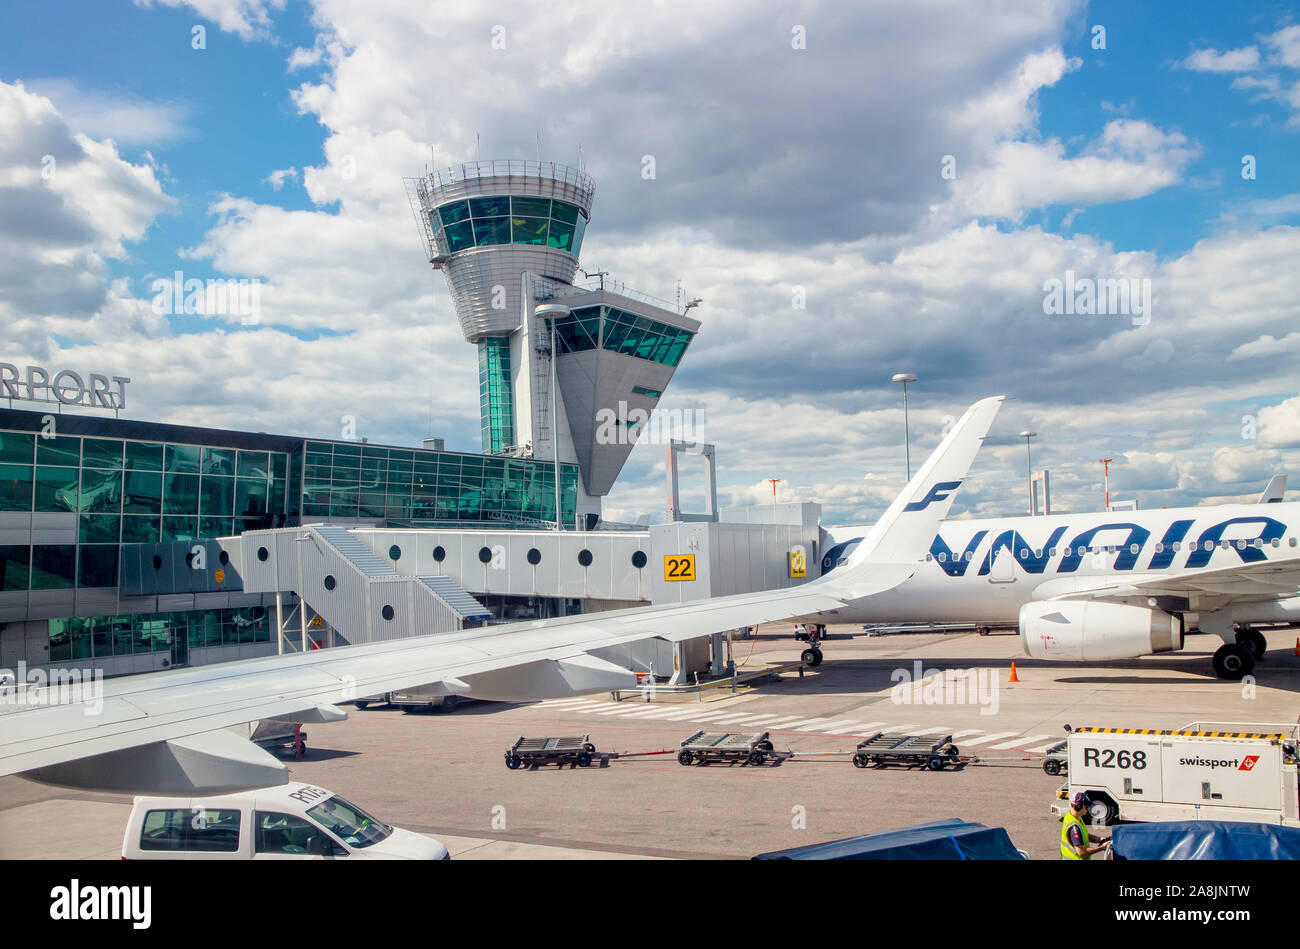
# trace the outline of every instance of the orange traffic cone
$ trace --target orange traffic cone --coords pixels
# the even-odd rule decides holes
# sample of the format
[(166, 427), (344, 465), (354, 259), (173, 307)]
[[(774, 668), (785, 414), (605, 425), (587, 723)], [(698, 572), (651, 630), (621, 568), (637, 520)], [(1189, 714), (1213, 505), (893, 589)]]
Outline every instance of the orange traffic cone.
[[(1010, 674), (1009, 683), (1015, 683), (1020, 681), (1017, 675), (1016, 666), (1014, 661), (1012, 661)], [(1300, 648), (1300, 640), (1298, 640), (1298, 648)]]

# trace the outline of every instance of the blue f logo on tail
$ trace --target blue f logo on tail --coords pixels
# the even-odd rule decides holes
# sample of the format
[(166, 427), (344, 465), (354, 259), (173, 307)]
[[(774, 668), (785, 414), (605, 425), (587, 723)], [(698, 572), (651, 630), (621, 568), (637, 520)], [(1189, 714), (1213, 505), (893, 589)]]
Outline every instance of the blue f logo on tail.
[(961, 485), (961, 481), (935, 483), (924, 497), (903, 507), (903, 512), (911, 512), (923, 510), (934, 502), (945, 500), (954, 491)]

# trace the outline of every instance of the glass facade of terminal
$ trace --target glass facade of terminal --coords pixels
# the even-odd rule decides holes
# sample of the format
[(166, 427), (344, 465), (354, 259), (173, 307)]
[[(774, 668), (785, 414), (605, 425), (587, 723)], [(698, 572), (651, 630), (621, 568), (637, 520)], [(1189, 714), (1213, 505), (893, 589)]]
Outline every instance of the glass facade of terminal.
[(485, 337), (478, 341), (481, 428), (482, 449), (485, 453), (499, 454), (515, 446), (513, 400), (510, 377), (510, 342), (508, 337)]
[[(437, 523), (448, 526), (470, 522), (555, 521), (554, 465), (550, 462), (414, 449), (383, 448), (359, 443), (307, 441), (304, 459), (303, 517), (384, 518), (391, 522)], [(572, 526), (576, 513), (578, 466), (564, 463), (561, 467), (561, 502), (563, 522)]]
[(446, 203), (429, 214), (430, 222), (439, 252), (448, 254), (476, 247), (509, 244), (543, 245), (565, 251), (577, 258), (588, 218), (576, 205), (549, 198), (501, 195), (480, 197)]
[(116, 587), (119, 543), (149, 543), (229, 535), (249, 529), (270, 527), (290, 511), (286, 487), (290, 456), (284, 452), (236, 450), (162, 441), (150, 442), (71, 435), (46, 436), (27, 432), (0, 431), (0, 512), (76, 514), (76, 543), (20, 545), (0, 545), (0, 591), (64, 589), (75, 587)]
[(50, 620), (50, 662), (61, 662), (137, 654), (168, 652), (179, 661), (183, 661), (181, 647), (198, 648), (268, 642), (272, 640), (269, 620), (261, 608), (115, 615)]
[(583, 351), (599, 348), (674, 367), (678, 365), (693, 336), (691, 331), (674, 327), (609, 306), (592, 306), (572, 309), (572, 313), (554, 320), (558, 346), (562, 353)]

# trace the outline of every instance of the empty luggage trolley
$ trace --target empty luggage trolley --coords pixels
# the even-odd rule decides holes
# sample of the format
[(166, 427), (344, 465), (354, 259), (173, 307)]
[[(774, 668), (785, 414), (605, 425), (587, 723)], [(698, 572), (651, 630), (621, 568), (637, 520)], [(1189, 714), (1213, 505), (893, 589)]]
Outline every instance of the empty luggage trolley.
[(596, 749), (589, 739), (589, 735), (565, 737), (527, 738), (520, 736), (505, 753), (505, 761), (507, 768), (514, 770), (526, 765), (554, 763), (562, 767), (566, 764), (574, 764), (581, 768), (590, 766), (596, 754)]
[(775, 751), (767, 732), (746, 734), (732, 733), (708, 733), (704, 731), (698, 731), (681, 742), (678, 758), (679, 763), (684, 766), (712, 761), (740, 762), (756, 766), (764, 765), (769, 758), (777, 759), (788, 756), (788, 753)]
[(941, 770), (949, 763), (959, 762), (959, 749), (952, 744), (952, 735), (947, 736), (937, 741), (927, 737), (887, 735), (880, 731), (859, 743), (852, 759), (856, 767), (866, 768), (870, 763), (880, 767), (890, 764), (898, 764), (910, 767), (924, 766), (933, 772)]

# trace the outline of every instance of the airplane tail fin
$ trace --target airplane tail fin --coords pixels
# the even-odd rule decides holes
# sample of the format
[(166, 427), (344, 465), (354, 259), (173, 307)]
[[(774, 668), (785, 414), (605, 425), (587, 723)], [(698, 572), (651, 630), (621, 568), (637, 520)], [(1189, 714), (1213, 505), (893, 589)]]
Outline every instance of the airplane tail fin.
[(1287, 481), (1287, 474), (1279, 474), (1273, 476), (1260, 497), (1257, 503), (1262, 504), (1281, 502), (1284, 497)]
[(996, 396), (981, 400), (970, 407), (917, 472), (856, 549), (846, 566), (833, 576), (847, 581), (852, 573), (869, 574), (872, 568), (878, 569), (883, 565), (910, 565), (922, 559), (929, 550), (941, 522), (948, 514), (957, 490), (966, 478), (970, 467), (1006, 396)]

